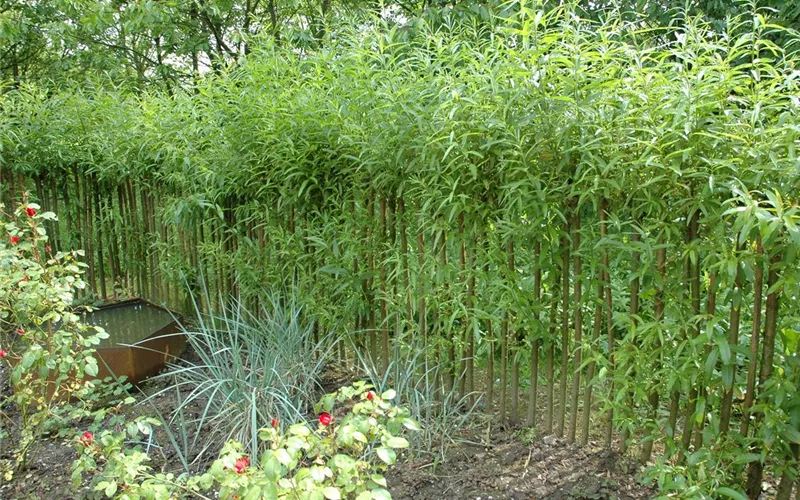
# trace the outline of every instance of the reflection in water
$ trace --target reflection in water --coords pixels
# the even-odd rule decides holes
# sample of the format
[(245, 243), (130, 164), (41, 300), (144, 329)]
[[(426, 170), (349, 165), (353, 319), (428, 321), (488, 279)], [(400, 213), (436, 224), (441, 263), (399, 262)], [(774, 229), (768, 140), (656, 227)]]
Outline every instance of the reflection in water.
[(145, 303), (138, 302), (133, 304), (92, 311), (83, 315), (84, 321), (89, 324), (99, 326), (105, 329), (110, 337), (102, 341), (99, 347), (112, 347), (119, 344), (133, 344), (144, 339), (172, 322), (173, 318), (169, 312)]

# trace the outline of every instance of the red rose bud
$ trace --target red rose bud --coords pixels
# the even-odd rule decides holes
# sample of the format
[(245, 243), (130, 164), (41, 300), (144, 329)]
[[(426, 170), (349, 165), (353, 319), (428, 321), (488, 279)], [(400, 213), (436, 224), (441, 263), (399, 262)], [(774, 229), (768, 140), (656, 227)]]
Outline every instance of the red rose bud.
[(7, 357), (7, 353), (4, 349), (0, 349), (0, 358), (5, 358)]
[(24, 331), (22, 328), (19, 328), (17, 331), (18, 335), (24, 335), (25, 332)]
[(29, 217), (32, 217), (36, 215), (36, 210), (30, 207), (28, 207), (27, 209), (26, 207), (26, 212)]
[(371, 391), (369, 391), (366, 396), (367, 400), (372, 401), (374, 400), (375, 396), (375, 394)]
[(88, 431), (85, 431), (81, 437), (80, 436), (79, 440), (86, 448), (94, 442), (94, 437), (92, 433)]
[(27, 276), (23, 276), (22, 280), (20, 281), (25, 282), (29, 281), (28, 280), (28, 277)]
[(246, 470), (249, 465), (249, 458), (247, 457), (244, 457), (237, 459), (235, 463), (234, 468), (237, 474), (241, 474)]
[(330, 425), (333, 419), (329, 413), (322, 413), (319, 417), (319, 422), (321, 425), (326, 426)]
[(279, 427), (279, 422), (277, 418), (273, 418), (271, 422), (271, 426), (276, 429)]
[(21, 239), (17, 236), (11, 236), (10, 241), (12, 245), (16, 245), (20, 240)]
[(51, 247), (49, 245), (45, 247), (46, 252), (50, 252), (51, 251)]

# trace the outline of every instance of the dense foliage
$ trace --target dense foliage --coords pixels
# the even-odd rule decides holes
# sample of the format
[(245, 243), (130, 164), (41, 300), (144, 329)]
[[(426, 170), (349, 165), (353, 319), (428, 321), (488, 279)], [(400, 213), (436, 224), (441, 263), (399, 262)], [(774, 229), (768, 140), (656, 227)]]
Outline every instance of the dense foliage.
[[(228, 294), (257, 311), (265, 284), (295, 286), (321, 331), (349, 332), (386, 369), (410, 341), (425, 341), (425, 357), (441, 367), (435, 383), (468, 397), (479, 389), (505, 420), (523, 419), (540, 430), (586, 443), (594, 421), (625, 451), (632, 443), (663, 489), (691, 496), (756, 494), (766, 465), (780, 481), (779, 498), (789, 498), (799, 468), (798, 274), (800, 169), (797, 158), (799, 114), (797, 61), (773, 41), (779, 30), (759, 13), (749, 11), (727, 22), (724, 31), (689, 16), (664, 39), (613, 16), (599, 24), (579, 19), (570, 9), (540, 10), (520, 6), (511, 17), (478, 24), (446, 16), (435, 23), (416, 20), (389, 28), (365, 26), (338, 34), (323, 50), (304, 52), (265, 43), (191, 89), (133, 94), (106, 89), (52, 92), (31, 85), (3, 95), (0, 134), (7, 198), (34, 184), (41, 205), (65, 213), (66, 223), (52, 224), (55, 247), (86, 247), (90, 288), (101, 297), (130, 292), (179, 305), (204, 284), (213, 290), (201, 308), (220, 311)], [(527, 413), (519, 392), (528, 387)]]

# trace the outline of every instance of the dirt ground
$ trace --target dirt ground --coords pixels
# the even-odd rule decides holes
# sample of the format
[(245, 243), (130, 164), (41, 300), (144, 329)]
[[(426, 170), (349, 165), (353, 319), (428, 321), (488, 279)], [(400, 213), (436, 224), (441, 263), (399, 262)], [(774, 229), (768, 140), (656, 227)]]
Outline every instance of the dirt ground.
[(389, 489), (396, 500), (425, 499), (521, 500), (528, 499), (643, 499), (652, 497), (654, 492), (639, 484), (618, 455), (596, 445), (578, 446), (550, 436), (525, 445), (515, 433), (499, 432), (492, 437), (492, 447), (464, 444), (451, 449), (448, 460), (437, 466), (425, 461), (401, 463), (388, 473)]

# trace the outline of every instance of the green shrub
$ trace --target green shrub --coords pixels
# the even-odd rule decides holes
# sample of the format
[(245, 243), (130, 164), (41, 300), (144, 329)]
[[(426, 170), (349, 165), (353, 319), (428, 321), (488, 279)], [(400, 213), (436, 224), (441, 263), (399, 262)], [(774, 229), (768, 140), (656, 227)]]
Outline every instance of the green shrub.
[(72, 309), (76, 291), (85, 287), (82, 277), (84, 264), (78, 261), (82, 251), (52, 252), (42, 222), (56, 219), (55, 214), (48, 212), (39, 214), (39, 205), (27, 202), (20, 205), (12, 215), (0, 210), (0, 300), (0, 329), (3, 333), (0, 355), (9, 372), (13, 393), (0, 402), (0, 408), (12, 402), (20, 412), (20, 431), (13, 462), (0, 463), (5, 479), (10, 480), (14, 469), (24, 467), (27, 456), (55, 415), (56, 409), (63, 407), (73, 394), (84, 390), (87, 384), (82, 377), (98, 375), (97, 360), (93, 357), (94, 349), (108, 335), (100, 328), (83, 324)]

